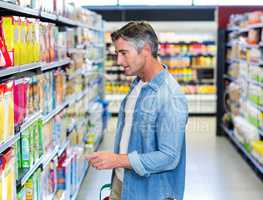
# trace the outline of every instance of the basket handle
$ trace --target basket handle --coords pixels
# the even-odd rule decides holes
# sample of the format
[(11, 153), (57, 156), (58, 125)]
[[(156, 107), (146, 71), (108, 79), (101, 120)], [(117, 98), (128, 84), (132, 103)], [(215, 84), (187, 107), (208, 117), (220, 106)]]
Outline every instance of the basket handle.
[(102, 186), (100, 190), (100, 200), (101, 200), (102, 192), (103, 190), (107, 188), (111, 188), (111, 184), (106, 184)]

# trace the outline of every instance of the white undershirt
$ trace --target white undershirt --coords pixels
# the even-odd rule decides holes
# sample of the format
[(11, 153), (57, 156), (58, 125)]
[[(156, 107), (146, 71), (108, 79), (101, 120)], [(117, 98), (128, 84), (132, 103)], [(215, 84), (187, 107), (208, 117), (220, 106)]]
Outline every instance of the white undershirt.
[[(140, 93), (142, 86), (143, 86), (148, 83), (140, 80), (139, 82), (131, 92), (127, 98), (126, 104), (125, 107), (125, 120), (121, 138), (119, 148), (119, 153), (121, 154), (125, 154), (127, 153), (129, 140), (132, 126), (133, 116), (134, 111), (137, 99)], [(124, 169), (122, 168), (116, 168), (115, 171), (116, 175), (119, 180), (123, 182), (124, 174)]]

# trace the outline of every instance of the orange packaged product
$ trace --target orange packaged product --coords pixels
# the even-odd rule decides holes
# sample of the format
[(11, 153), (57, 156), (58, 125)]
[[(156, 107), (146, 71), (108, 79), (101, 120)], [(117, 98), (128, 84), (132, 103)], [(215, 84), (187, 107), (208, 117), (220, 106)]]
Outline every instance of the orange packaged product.
[(259, 11), (255, 11), (255, 12), (248, 13), (248, 24), (254, 24), (261, 23), (261, 17), (263, 16), (263, 12)]

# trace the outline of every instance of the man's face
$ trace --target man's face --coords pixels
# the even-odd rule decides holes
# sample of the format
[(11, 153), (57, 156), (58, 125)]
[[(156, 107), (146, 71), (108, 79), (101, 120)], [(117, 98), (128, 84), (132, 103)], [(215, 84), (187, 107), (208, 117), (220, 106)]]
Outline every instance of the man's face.
[(115, 50), (116, 48), (117, 58), (117, 64), (123, 66), (125, 71), (124, 72), (126, 76), (132, 76), (141, 75), (146, 61), (145, 57), (143, 53), (143, 50), (139, 52), (138, 53), (135, 47), (132, 43), (121, 38), (120, 38), (114, 42)]

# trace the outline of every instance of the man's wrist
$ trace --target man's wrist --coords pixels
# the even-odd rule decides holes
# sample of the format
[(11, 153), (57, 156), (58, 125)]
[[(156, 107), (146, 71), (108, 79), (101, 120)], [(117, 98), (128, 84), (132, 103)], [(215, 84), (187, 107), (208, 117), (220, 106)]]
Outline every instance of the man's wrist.
[(127, 154), (117, 154), (118, 159), (118, 163), (117, 166), (118, 164), (117, 168), (126, 168), (131, 169), (131, 166), (129, 161), (128, 156)]

